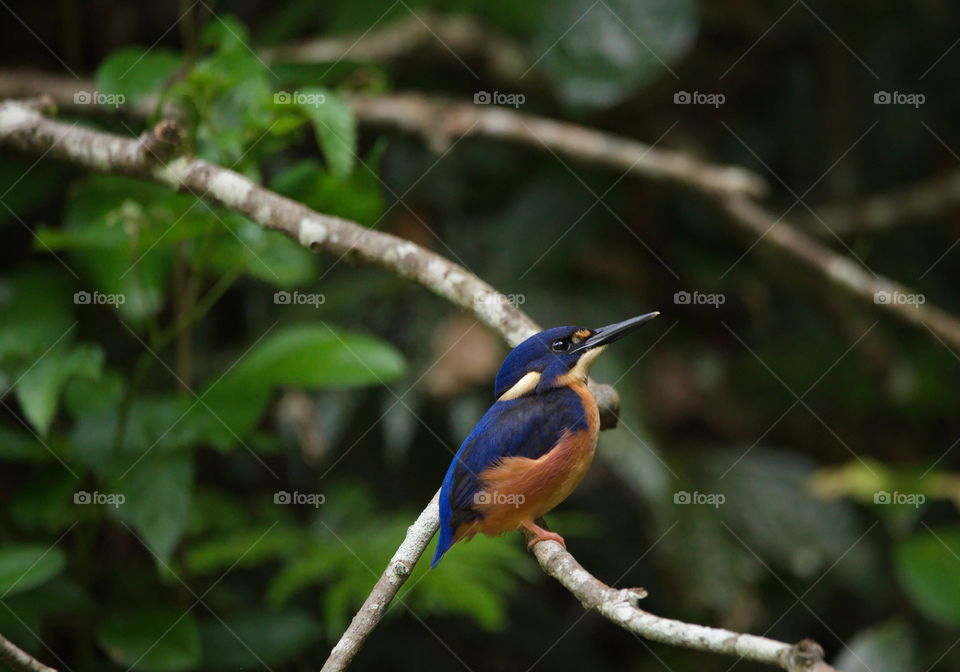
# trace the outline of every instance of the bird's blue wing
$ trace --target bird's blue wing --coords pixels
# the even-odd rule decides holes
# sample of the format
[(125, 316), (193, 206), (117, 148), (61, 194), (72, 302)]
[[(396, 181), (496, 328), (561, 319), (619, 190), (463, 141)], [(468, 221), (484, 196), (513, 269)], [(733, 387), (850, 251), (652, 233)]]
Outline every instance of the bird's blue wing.
[(440, 538), (432, 566), (436, 564), (454, 542), (453, 536), (459, 526), (476, 519), (477, 513), (473, 510), (474, 498), (481, 487), (479, 475), (502, 458), (516, 456), (537, 459), (552, 449), (567, 429), (573, 432), (587, 427), (581, 398), (573, 390), (562, 387), (548, 392), (495, 403), (481, 419), (463, 443), (450, 466), (442, 484), (440, 502)]

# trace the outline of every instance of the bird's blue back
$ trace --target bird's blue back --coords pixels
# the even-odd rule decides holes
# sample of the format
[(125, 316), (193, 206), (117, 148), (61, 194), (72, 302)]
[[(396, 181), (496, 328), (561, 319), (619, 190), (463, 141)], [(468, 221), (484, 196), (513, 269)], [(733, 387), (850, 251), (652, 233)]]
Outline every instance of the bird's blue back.
[(439, 542), (431, 566), (435, 566), (454, 542), (454, 534), (460, 525), (476, 519), (477, 515), (472, 508), (475, 496), (481, 489), (480, 474), (503, 458), (517, 456), (537, 459), (551, 450), (566, 431), (574, 432), (587, 429), (587, 421), (582, 401), (579, 395), (568, 387), (557, 387), (542, 392), (506, 401), (498, 401), (488, 410), (462, 444), (447, 472), (441, 488)]

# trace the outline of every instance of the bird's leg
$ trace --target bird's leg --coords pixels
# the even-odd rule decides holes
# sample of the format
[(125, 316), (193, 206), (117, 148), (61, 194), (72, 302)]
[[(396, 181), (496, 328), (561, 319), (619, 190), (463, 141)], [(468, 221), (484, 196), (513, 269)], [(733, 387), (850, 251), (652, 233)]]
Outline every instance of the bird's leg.
[(531, 550), (538, 542), (549, 540), (555, 541), (566, 549), (564, 538), (558, 534), (545, 529), (539, 526), (531, 520), (521, 522), (523, 527), (536, 536), (528, 542), (528, 550)]

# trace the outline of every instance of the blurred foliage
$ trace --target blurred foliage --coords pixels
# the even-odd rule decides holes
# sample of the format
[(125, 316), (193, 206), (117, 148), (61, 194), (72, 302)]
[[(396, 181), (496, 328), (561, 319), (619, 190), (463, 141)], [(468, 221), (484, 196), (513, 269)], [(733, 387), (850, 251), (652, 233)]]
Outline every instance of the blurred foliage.
[[(125, 98), (74, 121), (136, 136), (175, 108), (181, 113), (190, 153), (231, 168), (309, 207), (413, 240), (463, 264), (509, 296), (541, 324), (603, 324), (656, 307), (664, 311), (661, 324), (610, 349), (593, 369), (596, 379), (615, 383), (623, 401), (620, 429), (604, 433), (594, 470), (576, 494), (550, 519), (585, 566), (612, 585), (645, 585), (652, 612), (791, 640), (814, 636), (845, 672), (909, 672), (960, 665), (960, 546), (956, 356), (925, 332), (880, 319), (873, 313), (757, 249), (730, 237), (710, 206), (664, 187), (500, 142), (470, 137), (438, 157), (417, 138), (358, 127), (345, 101), (351, 93), (415, 90), (469, 99), (480, 90), (525, 94), (524, 112), (571, 119), (651, 143), (664, 134), (663, 145), (748, 167), (769, 177), (778, 214), (792, 205), (791, 188), (813, 204), (889, 189), (955, 168), (952, 83), (955, 7), (942, 2), (890, 7), (679, 1), (413, 0), (402, 3), (289, 0), (276, 3), (198, 3), (182, 16), (173, 3), (92, 6), (77, 20), (69, 4), (21, 9), (24, 22), (55, 43), (72, 69), (95, 77), (99, 92)], [(52, 664), (54, 650), (74, 670), (316, 670), (439, 482), (453, 451), (490, 402), (490, 382), (505, 351), (498, 338), (436, 297), (389, 274), (310, 254), (295, 242), (192, 195), (118, 176), (83, 174), (62, 163), (4, 152), (0, 158), (0, 225), (5, 237), (0, 294), (0, 401), (0, 633)], [(436, 571), (420, 564), (355, 663), (357, 669), (685, 669), (728, 670), (730, 660), (639, 642), (590, 614), (540, 572), (516, 537), (457, 545)], [(431, 44), (387, 62), (362, 62), (350, 54), (315, 65), (264, 60), (255, 47), (320, 36), (352, 41), (427, 13), (473, 18), (521, 46), (531, 68), (521, 78), (504, 82), (484, 58)], [(934, 219), (825, 242), (956, 312), (955, 212)], [(10, 62), (61, 69), (42, 44), (2, 24)], [(923, 110), (871, 104), (877, 89), (928, 92)], [(673, 104), (679, 91), (725, 94), (722, 108)], [(676, 291), (724, 294), (720, 307), (676, 303)]]

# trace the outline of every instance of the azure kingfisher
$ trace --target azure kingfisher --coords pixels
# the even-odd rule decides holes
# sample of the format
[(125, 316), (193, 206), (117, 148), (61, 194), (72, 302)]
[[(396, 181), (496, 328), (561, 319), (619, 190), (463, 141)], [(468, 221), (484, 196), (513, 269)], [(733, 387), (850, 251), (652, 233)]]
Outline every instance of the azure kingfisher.
[(454, 543), (481, 533), (492, 536), (524, 528), (535, 535), (528, 548), (543, 540), (554, 540), (565, 546), (564, 538), (537, 525), (535, 521), (567, 498), (587, 473), (598, 441), (599, 419), (597, 403), (586, 385), (589, 368), (606, 346), (630, 333), (660, 314), (653, 312), (597, 329), (571, 326), (557, 327), (533, 335), (510, 352), (496, 375), (494, 396), (496, 400), (464, 441), (448, 469), (441, 488), (439, 541), (431, 566), (435, 566)]

